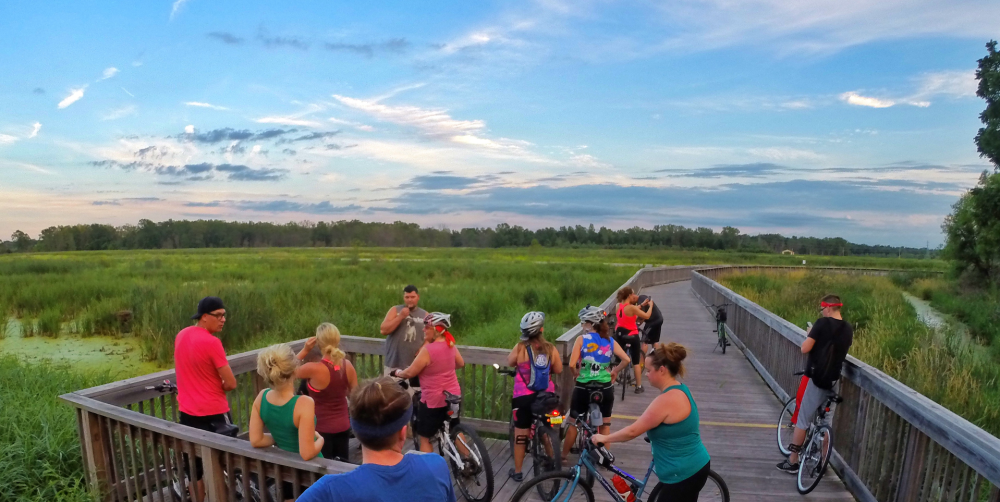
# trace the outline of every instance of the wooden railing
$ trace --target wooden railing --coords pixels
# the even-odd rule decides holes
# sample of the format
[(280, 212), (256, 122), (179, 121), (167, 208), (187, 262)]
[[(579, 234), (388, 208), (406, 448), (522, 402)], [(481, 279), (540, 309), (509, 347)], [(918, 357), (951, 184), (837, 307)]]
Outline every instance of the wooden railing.
[[(850, 356), (844, 366), (839, 391), (845, 400), (837, 407), (834, 418), (834, 454), (831, 462), (851, 492), (861, 501), (948, 501), (1000, 501), (1000, 440), (878, 370)], [(803, 330), (721, 285), (713, 279), (735, 271), (767, 270), (775, 267), (717, 267), (692, 273), (692, 289), (707, 304), (729, 303), (727, 327), (733, 340), (782, 402), (795, 393), (799, 379), (792, 374), (805, 366), (805, 357), (799, 349), (806, 335)], [(850, 269), (827, 269), (834, 272), (860, 273)]]
[[(143, 500), (193, 500), (196, 491), (183, 489), (183, 478), (196, 479), (194, 458), (203, 463), (205, 492), (211, 501), (250, 499), (242, 496), (257, 488), (291, 486), (295, 497), (324, 474), (345, 472), (357, 467), (353, 464), (323, 459), (304, 461), (297, 455), (271, 448), (255, 449), (244, 438), (230, 438), (179, 425), (176, 396), (145, 389), (168, 379), (175, 382), (175, 371), (169, 370), (63, 395), (61, 399), (76, 408), (82, 452), (91, 489), (108, 500), (136, 501)], [(497, 376), (492, 364), (505, 365), (508, 350), (458, 346), (467, 365), (458, 374), (464, 397), (462, 419), (479, 430), (507, 434), (512, 384), (509, 378)], [(263, 387), (262, 379), (256, 374), (257, 350), (228, 357), (238, 383), (237, 390), (228, 393), (234, 423), (247, 431), (253, 401)], [(357, 369), (360, 379), (382, 375), (383, 339), (343, 336), (341, 346)], [(291, 343), (295, 350), (300, 349), (305, 340)], [(270, 495), (264, 493), (260, 500), (270, 500)]]

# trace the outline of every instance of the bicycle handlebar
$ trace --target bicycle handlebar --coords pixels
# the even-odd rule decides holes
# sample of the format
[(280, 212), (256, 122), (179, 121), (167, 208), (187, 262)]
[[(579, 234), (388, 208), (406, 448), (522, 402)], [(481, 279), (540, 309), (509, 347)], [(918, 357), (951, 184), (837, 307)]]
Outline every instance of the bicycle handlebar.
[(153, 386), (146, 386), (145, 389), (148, 390), (155, 390), (162, 393), (173, 393), (177, 392), (177, 386), (169, 380), (164, 380), (161, 384)]
[(493, 366), (498, 374), (507, 375), (505, 376), (513, 377), (517, 374), (514, 368), (501, 368), (499, 364), (494, 363)]

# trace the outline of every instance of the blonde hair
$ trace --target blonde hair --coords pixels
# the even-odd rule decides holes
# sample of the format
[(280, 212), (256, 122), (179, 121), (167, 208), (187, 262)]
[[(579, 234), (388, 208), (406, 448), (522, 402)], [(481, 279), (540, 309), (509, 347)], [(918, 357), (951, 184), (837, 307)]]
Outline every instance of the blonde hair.
[(296, 368), (298, 366), (296, 356), (289, 344), (275, 344), (264, 349), (258, 354), (257, 361), (257, 372), (264, 380), (269, 387), (273, 387), (279, 384), (282, 384), (294, 378)]
[(685, 373), (683, 362), (687, 355), (687, 350), (684, 346), (673, 342), (665, 344), (656, 345), (653, 351), (648, 355), (653, 366), (657, 368), (666, 367), (673, 377), (683, 377)]
[(331, 323), (326, 322), (319, 325), (316, 330), (316, 337), (321, 353), (335, 365), (339, 365), (346, 356), (345, 352), (339, 348), (341, 334), (338, 328)]

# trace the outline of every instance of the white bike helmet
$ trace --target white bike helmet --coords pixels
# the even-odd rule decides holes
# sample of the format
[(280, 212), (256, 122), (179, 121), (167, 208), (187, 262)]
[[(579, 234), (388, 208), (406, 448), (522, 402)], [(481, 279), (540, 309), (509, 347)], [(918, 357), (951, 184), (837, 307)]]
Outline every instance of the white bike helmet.
[(450, 314), (446, 314), (439, 312), (433, 312), (426, 315), (424, 319), (425, 325), (438, 326), (442, 326), (446, 329), (449, 329), (451, 326)]
[(598, 324), (607, 317), (607, 313), (599, 307), (589, 305), (579, 311), (578, 316), (581, 322), (590, 322), (594, 324)]
[(533, 311), (525, 314), (522, 318), (520, 324), (521, 335), (520, 340), (525, 341), (538, 335), (543, 327), (545, 318), (545, 313), (538, 311)]

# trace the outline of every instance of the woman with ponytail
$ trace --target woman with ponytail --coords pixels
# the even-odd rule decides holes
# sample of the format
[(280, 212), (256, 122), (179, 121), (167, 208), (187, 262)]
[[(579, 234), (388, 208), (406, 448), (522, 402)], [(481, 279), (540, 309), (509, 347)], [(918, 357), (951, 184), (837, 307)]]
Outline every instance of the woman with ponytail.
[[(261, 448), (275, 446), (283, 450), (299, 454), (303, 460), (310, 460), (320, 455), (325, 440), (316, 432), (315, 421), (315, 408), (313, 398), (296, 395), (294, 383), (298, 363), (290, 346), (286, 344), (277, 344), (264, 349), (257, 356), (257, 371), (268, 387), (257, 396), (253, 404), (250, 420), (249, 439), (253, 447)], [(264, 433), (265, 425), (270, 433)]]
[[(394, 377), (407, 379), (419, 376), (421, 385), (420, 405), (417, 410), (416, 434), (420, 437), (420, 450), (424, 452), (432, 452), (431, 438), (441, 429), (445, 421), (449, 419), (449, 408), (445, 398), (445, 392), (461, 396), (461, 390), (455, 370), (464, 367), (465, 363), (455, 344), (455, 339), (448, 329), (451, 325), (450, 315), (433, 311), (424, 318), (424, 343), (410, 366), (404, 370), (394, 369), (389, 374)], [(459, 423), (456, 416), (450, 422), (452, 428)]]
[(349, 420), (348, 399), (349, 394), (358, 384), (356, 371), (351, 362), (345, 358), (346, 354), (339, 348), (341, 334), (336, 326), (330, 323), (321, 323), (316, 330), (316, 336), (307, 340), (297, 357), (302, 362), (317, 345), (322, 355), (322, 359), (316, 362), (309, 362), (298, 367), (295, 377), (304, 380), (308, 395), (314, 400), (317, 420), (316, 429), (325, 440), (322, 452), (324, 458), (337, 459), (347, 462), (349, 458), (349, 441), (351, 428)]
[(655, 472), (662, 486), (657, 486), (660, 496), (655, 502), (669, 500), (673, 502), (696, 502), (700, 491), (705, 485), (710, 468), (710, 457), (700, 437), (698, 408), (687, 386), (678, 380), (684, 373), (683, 361), (687, 355), (686, 347), (675, 343), (655, 345), (645, 361), (650, 384), (661, 391), (639, 418), (635, 422), (612, 434), (594, 434), (591, 440), (596, 444), (607, 444), (629, 441), (645, 433), (650, 438)]

